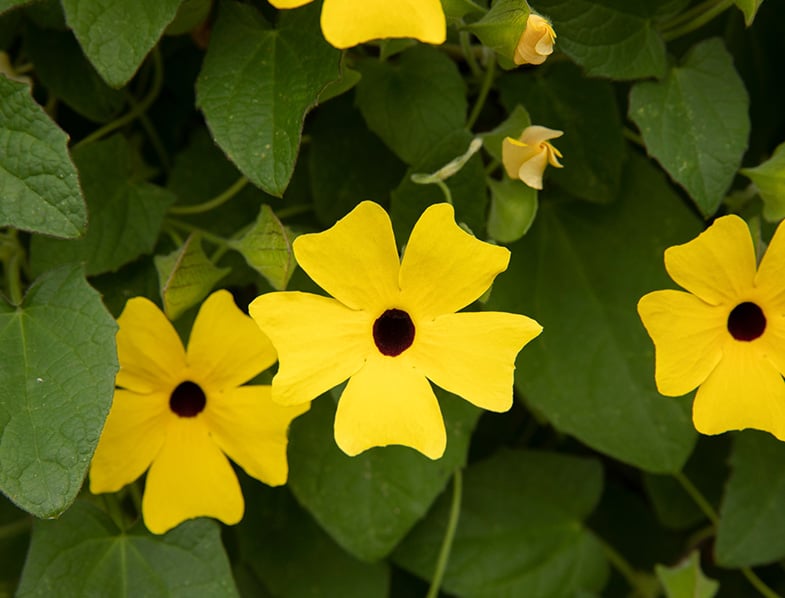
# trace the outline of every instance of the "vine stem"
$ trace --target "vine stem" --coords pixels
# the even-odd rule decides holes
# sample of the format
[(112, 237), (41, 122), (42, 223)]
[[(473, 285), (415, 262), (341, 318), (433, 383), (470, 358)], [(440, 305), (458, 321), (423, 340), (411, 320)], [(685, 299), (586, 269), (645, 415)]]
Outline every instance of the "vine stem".
[(452, 501), (447, 526), (438, 557), (435, 571), (426, 598), (435, 598), (438, 596), (444, 574), (445, 573), (458, 523), (462, 498), (462, 471), (458, 468), (453, 475), (453, 488)]
[(154, 72), (154, 76), (150, 91), (142, 100), (134, 104), (126, 114), (107, 124), (94, 131), (78, 142), (74, 147), (90, 144), (131, 122), (145, 112), (155, 100), (159, 94), (161, 90), (163, 82), (163, 62), (157, 47), (152, 53)]
[[(672, 475), (680, 484), (685, 491), (716, 528), (719, 521), (719, 517), (715, 509), (694, 484), (685, 476), (683, 472), (678, 472)], [(766, 598), (783, 598), (763, 582), (751, 568), (742, 566), (739, 570), (759, 593)]]
[(704, 11), (699, 13), (692, 19), (680, 25), (662, 31), (661, 36), (667, 42), (687, 34), (698, 29), (713, 19), (728, 8), (733, 4), (733, 0), (718, 0), (720, 1), (706, 7)]
[(222, 205), (231, 199), (243, 189), (249, 181), (245, 176), (241, 176), (238, 180), (233, 183), (230, 187), (215, 197), (201, 204), (184, 206), (173, 206), (168, 210), (169, 214), (178, 215), (190, 215), (202, 213), (210, 211)]
[(222, 237), (210, 233), (198, 227), (176, 219), (169, 218), (165, 220), (165, 224), (174, 228), (190, 233), (198, 233), (201, 237), (217, 246), (224, 247), (228, 247), (229, 245), (228, 241)]
[(459, 40), (461, 49), (468, 66), (474, 75), (478, 77), (482, 76), (482, 70), (479, 65), (474, 54), (474, 50), (471, 46), (470, 35), (468, 31), (459, 31)]
[(489, 61), (483, 77), (479, 93), (467, 122), (467, 129), (471, 130), (480, 114), (484, 106), (491, 88), (494, 79), (496, 64), (495, 58), (491, 58)]

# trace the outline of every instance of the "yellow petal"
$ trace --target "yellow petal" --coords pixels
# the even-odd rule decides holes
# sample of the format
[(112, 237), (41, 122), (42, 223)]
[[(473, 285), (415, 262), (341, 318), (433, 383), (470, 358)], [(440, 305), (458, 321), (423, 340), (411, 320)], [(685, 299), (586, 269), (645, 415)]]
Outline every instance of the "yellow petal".
[(735, 302), (752, 288), (756, 272), (756, 262), (754, 250), (748, 227), (742, 219), (734, 215), (720, 217), (707, 229), (695, 239), (685, 244), (668, 248), (665, 252), (665, 265), (668, 272), (675, 282), (707, 302), (716, 305), (722, 303)]
[(510, 252), (505, 248), (483, 242), (462, 230), (455, 222), (453, 208), (448, 203), (434, 204), (426, 209), (414, 227), (403, 258), (400, 273), (400, 285), (404, 308), (408, 310), (415, 320), (432, 318), (438, 315), (455, 312), (480, 297), (491, 285), (495, 277), (507, 268)]
[(659, 392), (668, 396), (681, 396), (703, 383), (722, 358), (722, 347), (733, 340), (727, 331), (727, 310), (722, 307), (713, 306), (688, 293), (672, 290), (662, 290), (647, 294), (638, 301), (638, 313), (655, 346), (655, 379)]
[(210, 295), (203, 303), (193, 325), (187, 349), (187, 357), (189, 369), (206, 389), (208, 393), (240, 385), (275, 363), (276, 353), (271, 342), (254, 321), (237, 307), (231, 293), (222, 289)]
[(279, 9), (288, 9), (297, 8), (303, 6), (312, 2), (314, 0), (269, 0), (270, 4), (275, 7)]
[(563, 135), (563, 131), (551, 129), (540, 125), (532, 125), (525, 128), (520, 137), (520, 142), (524, 143), (533, 147), (537, 147), (544, 142), (561, 137)]
[(375, 313), (382, 313), (398, 295), (398, 274), (400, 263), (390, 219), (384, 209), (374, 202), (364, 201), (332, 227), (321, 233), (301, 235), (293, 243), (294, 252), (299, 265), (317, 284), (339, 301), (350, 308), (368, 310)]
[(697, 392), (693, 406), (693, 418), (696, 429), (703, 434), (717, 434), (730, 430), (753, 428), (768, 431), (781, 440), (785, 440), (785, 383), (780, 374), (769, 361), (763, 358), (752, 343), (735, 342), (727, 344), (722, 360)]
[(530, 187), (541, 191), (543, 187), (542, 177), (548, 162), (548, 154), (547, 150), (543, 149), (521, 164), (517, 176), (520, 180)]
[(531, 146), (511, 137), (506, 137), (502, 143), (502, 161), (506, 172), (509, 177), (514, 179), (518, 179), (518, 172), (522, 163), (528, 160), (537, 153), (538, 149), (536, 146)]
[(116, 380), (117, 385), (143, 394), (171, 388), (182, 380), (182, 374), (186, 367), (184, 350), (180, 340), (172, 325), (163, 313), (154, 303), (143, 297), (136, 297), (129, 300), (118, 320), (117, 347), (120, 368)]
[(336, 444), (347, 454), (353, 456), (374, 446), (405, 445), (415, 449), (432, 459), (438, 459), (443, 455), (446, 445), (446, 432), (438, 402), (425, 376), (410, 366), (404, 358), (374, 356), (349, 381), (339, 401), (334, 426)]
[(755, 280), (755, 284), (772, 304), (777, 304), (777, 309), (785, 315), (785, 267), (785, 226), (783, 221), (778, 226), (761, 261)]
[(212, 438), (225, 453), (251, 476), (271, 486), (285, 484), (288, 475), (287, 452), (287, 431), (291, 421), (309, 409), (310, 403), (287, 407), (274, 403), (271, 398), (271, 388), (267, 386), (244, 386), (229, 390), (211, 398), (204, 413)]
[(273, 399), (283, 405), (293, 405), (311, 400), (347, 379), (361, 368), (367, 355), (375, 351), (372, 334), (373, 317), (364, 312), (350, 310), (334, 299), (298, 292), (275, 292), (263, 295), (254, 300), (249, 307), (251, 315), (272, 340), (278, 351), (279, 359), (279, 369), (273, 380)]
[(347, 48), (370, 40), (388, 38), (413, 38), (430, 44), (442, 44), (446, 39), (446, 21), (440, 0), (325, 0), (321, 17), (322, 30), (328, 42), (338, 48)]
[(525, 316), (515, 314), (492, 312), (460, 313), (441, 316), (418, 329), (415, 343), (411, 349), (410, 361), (434, 383), (481, 408), (499, 412), (508, 410), (512, 405), (513, 376), (516, 356), (523, 346), (539, 334), (543, 328), (536, 322)]
[(169, 396), (162, 393), (142, 395), (129, 391), (119, 389), (115, 391), (112, 405), (90, 466), (90, 489), (91, 493), (115, 492), (140, 477), (148, 468), (163, 444), (170, 415), (168, 404)]
[(244, 509), (244, 503), (238, 480), (229, 462), (209, 435), (203, 417), (189, 418), (173, 418), (167, 430), (166, 440), (148, 472), (142, 504), (143, 517), (147, 527), (152, 533), (161, 534), (188, 519), (205, 516), (217, 518), (227, 524), (235, 524), (241, 520)]

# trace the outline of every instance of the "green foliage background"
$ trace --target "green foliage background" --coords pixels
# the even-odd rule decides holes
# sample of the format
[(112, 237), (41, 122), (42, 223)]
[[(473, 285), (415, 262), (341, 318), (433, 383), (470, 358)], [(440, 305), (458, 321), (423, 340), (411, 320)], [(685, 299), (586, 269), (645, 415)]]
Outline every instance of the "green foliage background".
[[(152, 596), (394, 597), (426, 594), (445, 546), (451, 548), (440, 592), (457, 596), (736, 596), (785, 594), (785, 445), (754, 430), (698, 439), (690, 419), (691, 397), (663, 398), (654, 389), (653, 347), (634, 310), (641, 294), (673, 285), (663, 269), (663, 250), (693, 238), (714, 216), (732, 211), (746, 218), (761, 249), (785, 211), (785, 4), (780, 0), (537, 0), (526, 2), (444, 0), (449, 40), (439, 48), (402, 40), (375, 42), (341, 52), (325, 43), (319, 27), (320, 2), (280, 13), (263, 0), (0, 0), (0, 47), (32, 85), (0, 76), (0, 261), (4, 275), (0, 308), (0, 595), (39, 596), (137, 595)], [(230, 529), (208, 520), (188, 521), (164, 536), (150, 535), (139, 520), (140, 481), (114, 496), (93, 496), (81, 485), (110, 405), (117, 368), (114, 319), (130, 296), (144, 295), (158, 302), (181, 331), (187, 331), (199, 303), (215, 288), (230, 288), (242, 308), (262, 291), (315, 288), (294, 262), (290, 244), (297, 234), (326, 229), (365, 198), (387, 206), (401, 244), (425, 207), (451, 197), (458, 220), (480, 238), (506, 244), (513, 254), (509, 269), (498, 278), (483, 307), (530, 315), (545, 329), (518, 357), (514, 408), (507, 414), (483, 413), (448, 393), (439, 394), (448, 429), (448, 453), (436, 462), (403, 447), (379, 448), (349, 459), (331, 439), (337, 393), (328, 393), (291, 426), (289, 485), (273, 490), (241, 475), (247, 506), (244, 521)], [(541, 193), (505, 178), (499, 164), (501, 140), (531, 123), (562, 130), (563, 170), (548, 170)], [(530, 8), (550, 18), (558, 35), (556, 53), (542, 66), (511, 69), (508, 53)], [(464, 153), (475, 136), (484, 144), (455, 175), (437, 184), (416, 183)], [(457, 515), (454, 539), (444, 534)]]

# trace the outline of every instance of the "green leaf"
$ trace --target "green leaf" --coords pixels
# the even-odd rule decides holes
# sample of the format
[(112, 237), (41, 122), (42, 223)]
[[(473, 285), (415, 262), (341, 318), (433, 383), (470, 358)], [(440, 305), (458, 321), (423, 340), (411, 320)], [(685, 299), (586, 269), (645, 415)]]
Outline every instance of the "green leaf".
[[(522, 596), (537, 598), (577, 595), (581, 592), (601, 592), (608, 575), (608, 568), (599, 543), (583, 525), (583, 521), (598, 503), (602, 489), (602, 469), (597, 461), (552, 453), (503, 449), (488, 460), (470, 466), (465, 472), (459, 520), (442, 586), (450, 594), (479, 597)], [(425, 579), (432, 577), (450, 506), (450, 492), (445, 492), (424, 521), (418, 525), (395, 552), (394, 561)]]
[(291, 428), (289, 448), (289, 486), (298, 500), (339, 545), (358, 558), (369, 561), (380, 559), (389, 553), (416, 522), (422, 517), (445, 486), (453, 471), (465, 463), (469, 439), (479, 411), (467, 402), (437, 390), (447, 429), (447, 450), (441, 459), (432, 461), (412, 449), (396, 446), (371, 449), (355, 457), (348, 457), (334, 444), (333, 435), (334, 404), (326, 395), (314, 401), (308, 416), (295, 420)]
[(96, 69), (109, 85), (118, 88), (126, 84), (136, 72), (147, 54), (157, 42), (166, 27), (175, 17), (181, 0), (137, 0), (130, 2), (123, 0), (62, 0), (68, 26), (72, 29), (85, 54)]
[(584, 78), (578, 68), (570, 64), (553, 64), (545, 76), (522, 73), (512, 73), (500, 78), (499, 85), (503, 105), (511, 112), (520, 104), (526, 105), (533, 123), (564, 131), (564, 135), (552, 142), (563, 154), (562, 169), (550, 168), (546, 171), (546, 191), (551, 180), (575, 197), (597, 203), (610, 203), (617, 197), (625, 155), (625, 146), (622, 134), (622, 125), (614, 90), (609, 82)]
[(665, 590), (666, 598), (713, 598), (719, 588), (719, 583), (706, 577), (700, 567), (700, 555), (699, 551), (693, 551), (689, 557), (674, 567), (656, 566), (655, 571)]
[(407, 164), (416, 165), (422, 162), (435, 144), (464, 126), (467, 108), (465, 83), (454, 62), (436, 48), (419, 45), (400, 54), (396, 61), (382, 62), (375, 60), (365, 60), (358, 65), (363, 77), (357, 87), (357, 103), (370, 129), (380, 137), (390, 149)]
[(125, 99), (123, 92), (110, 88), (86, 59), (72, 32), (39, 29), (29, 23), (25, 46), (35, 66), (35, 74), (47, 88), (49, 92), (80, 114), (96, 122), (105, 122), (113, 118), (124, 107)]
[(380, 203), (384, 203), (405, 172), (405, 167), (373, 133), (369, 132), (362, 118), (354, 106), (351, 96), (335, 100), (322, 107), (314, 115), (309, 128), (311, 140), (308, 156), (308, 167), (310, 178), (310, 187), (316, 214), (322, 226), (330, 226), (346, 214), (363, 199), (372, 199)]
[(214, 522), (203, 519), (185, 522), (164, 536), (154, 536), (141, 529), (141, 524), (126, 532), (120, 531), (104, 512), (85, 502), (77, 502), (60, 520), (49, 522), (36, 522), (31, 545), (17, 597), (85, 596), (226, 597), (238, 596), (220, 538), (220, 527)]
[(734, 0), (735, 5), (744, 13), (745, 23), (748, 27), (753, 23), (755, 16), (763, 0)]
[(389, 582), (389, 566), (385, 563), (364, 563), (352, 557), (335, 544), (306, 511), (300, 508), (287, 490), (282, 488), (268, 488), (258, 484), (242, 488), (248, 510), (241, 524), (235, 528), (240, 556), (274, 596), (289, 598), (387, 598)]
[(619, 80), (627, 80), (663, 76), (666, 69), (665, 44), (653, 26), (657, 10), (656, 3), (649, 0), (539, 0), (536, 4), (538, 11), (550, 18), (557, 35), (557, 47), (585, 69), (588, 75)]
[(0, 177), (0, 226), (9, 225), (20, 229), (68, 238), (78, 237), (84, 232), (87, 222), (87, 214), (76, 171), (66, 148), (68, 137), (46, 114), (31, 96), (29, 86), (0, 76)]
[(213, 4), (213, 0), (182, 0), (175, 16), (172, 21), (167, 27), (165, 31), (165, 35), (181, 35), (190, 32), (206, 20), (209, 16)]
[(197, 233), (192, 233), (182, 246), (166, 256), (155, 256), (154, 260), (159, 279), (159, 285), (165, 313), (170, 320), (175, 320), (189, 308), (201, 302), (208, 294), (215, 284), (229, 272), (229, 268), (218, 268), (206, 256), (201, 245), (201, 240)]
[(493, 50), (509, 63), (511, 68), (515, 66), (513, 60), (518, 43), (527, 25), (527, 20), (531, 11), (527, 3), (520, 0), (496, 0), (482, 18), (465, 27), (479, 38), (483, 45)]
[(251, 229), (239, 239), (230, 241), (230, 246), (242, 254), (249, 265), (261, 274), (269, 282), (273, 289), (280, 291), (285, 289), (297, 264), (292, 249), (293, 236), (291, 231), (284, 227), (271, 208), (266, 204), (261, 207), (258, 217)]
[(731, 459), (731, 472), (721, 506), (715, 551), (717, 561), (721, 566), (732, 567), (753, 566), (777, 561), (785, 557), (785, 512), (781, 507), (785, 498), (785, 472), (781, 466), (785, 456), (785, 444), (764, 432), (746, 431), (736, 436)]
[(465, 16), (472, 13), (483, 13), (486, 9), (482, 6), (472, 0), (440, 0), (447, 19), (460, 21)]
[(518, 104), (511, 109), (507, 118), (501, 124), (491, 131), (480, 135), (486, 150), (496, 161), (502, 162), (502, 145), (505, 138), (510, 137), (517, 139), (521, 136), (523, 130), (532, 124), (530, 116), (526, 108)]
[(15, 7), (30, 3), (33, 0), (0, 0), (0, 14), (1, 14)]
[(543, 414), (557, 429), (573, 435), (586, 444), (613, 457), (652, 472), (678, 472), (691, 450), (696, 436), (689, 416), (689, 400), (660, 397), (654, 386), (654, 348), (638, 318), (635, 307), (640, 297), (649, 291), (674, 285), (665, 275), (662, 256), (666, 247), (692, 239), (700, 229), (699, 222), (651, 165), (640, 157), (627, 162), (619, 200), (607, 207), (575, 202), (541, 202), (536, 221), (526, 236), (511, 247), (512, 257), (508, 271), (498, 276), (487, 308), (522, 313), (535, 318), (547, 331), (521, 353), (515, 373), (517, 389), (532, 407)]
[(764, 203), (763, 210), (764, 217), (771, 221), (778, 221), (785, 218), (785, 142), (776, 148), (770, 159), (754, 168), (743, 168), (739, 172), (751, 179), (756, 186)]
[(648, 152), (657, 160), (676, 182), (685, 188), (703, 214), (708, 217), (715, 213), (740, 165), (746, 147), (750, 128), (748, 96), (744, 84), (735, 69), (732, 58), (719, 39), (710, 39), (693, 47), (682, 65), (672, 68), (665, 79), (659, 82), (644, 82), (636, 84), (630, 92), (629, 116), (639, 127)]
[(340, 52), (324, 42), (319, 25), (319, 6), (314, 5), (281, 13), (276, 29), (272, 29), (256, 9), (235, 3), (224, 3), (212, 32), (210, 44), (197, 84), (197, 103), (201, 107), (214, 138), (227, 155), (250, 180), (272, 195), (281, 196), (289, 183), (297, 157), (304, 118), (326, 86), (340, 77)]
[(99, 295), (86, 283), (80, 268), (71, 266), (48, 272), (30, 287), (22, 306), (15, 308), (0, 300), (0, 424), (0, 489), (17, 505), (39, 517), (55, 517), (69, 506), (78, 493), (111, 403), (117, 366), (115, 343), (116, 324), (102, 305)]
[[(410, 179), (413, 173), (432, 173), (466, 152), (472, 140), (472, 135), (468, 131), (460, 129), (435, 143), (421, 161), (410, 168), (399, 185), (391, 194), (390, 214), (399, 243), (403, 243), (424, 210), (431, 204), (445, 201), (445, 197), (441, 189), (433, 184), (416, 184)], [(458, 173), (448, 178), (445, 182), (450, 189), (458, 223), (463, 223), (480, 236), (485, 227), (485, 217), (487, 209), (487, 198), (486, 179), (479, 155), (473, 155)]]
[(135, 169), (138, 162), (127, 140), (119, 134), (108, 139), (78, 147), (74, 152), (74, 160), (78, 169), (90, 216), (88, 231), (84, 239), (68, 241), (35, 236), (31, 243), (31, 266), (34, 272), (42, 272), (52, 267), (71, 262), (85, 262), (86, 274), (92, 275), (113, 271), (142, 255), (152, 253), (166, 210), (175, 198), (172, 193), (155, 185), (137, 179)]
[(538, 206), (538, 191), (520, 181), (506, 178), (501, 181), (488, 180), (488, 185), (491, 191), (491, 205), (488, 220), (488, 234), (492, 239), (504, 243), (510, 243), (517, 240), (526, 234), (534, 221)]

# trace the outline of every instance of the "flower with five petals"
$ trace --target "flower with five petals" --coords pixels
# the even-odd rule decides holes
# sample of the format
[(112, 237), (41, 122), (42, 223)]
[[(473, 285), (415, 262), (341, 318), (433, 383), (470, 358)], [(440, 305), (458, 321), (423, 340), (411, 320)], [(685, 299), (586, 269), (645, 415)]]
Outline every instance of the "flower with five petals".
[(308, 402), (286, 407), (273, 403), (269, 385), (241, 385), (274, 363), (277, 355), (269, 340), (248, 316), (239, 311), (228, 291), (217, 291), (205, 300), (196, 318), (186, 351), (170, 322), (156, 305), (142, 296), (130, 299), (118, 320), (117, 346), (120, 366), (114, 400), (90, 467), (90, 489), (92, 493), (115, 492), (148, 470), (142, 504), (144, 523), (153, 533), (163, 533), (187, 519), (202, 516), (215, 517), (228, 524), (237, 523), (243, 516), (244, 504), (240, 486), (226, 454), (252, 476), (270, 485), (283, 485), (287, 478), (287, 429), (291, 420), (309, 409)]
[(444, 203), (428, 207), (416, 224), (400, 260), (389, 216), (377, 203), (364, 201), (326, 232), (298, 236), (293, 247), (298, 264), (333, 298), (298, 292), (274, 292), (257, 297), (250, 305), (250, 314), (270, 337), (279, 354), (279, 369), (273, 380), (273, 399), (287, 406), (307, 402), (348, 379), (339, 401), (334, 425), (335, 441), (344, 452), (353, 456), (373, 446), (407, 445), (434, 459), (441, 457), (446, 447), (446, 433), (439, 405), (428, 380), (482, 408), (500, 412), (511, 408), (515, 357), (525, 344), (540, 333), (541, 325), (526, 316), (499, 312), (455, 313), (480, 297), (509, 262), (509, 250), (480, 241), (456, 226), (452, 206)]
[(530, 187), (539, 190), (543, 188), (542, 180), (543, 174), (548, 164), (558, 168), (563, 167), (558, 160), (563, 155), (548, 141), (562, 136), (564, 132), (537, 125), (533, 125), (525, 128), (518, 139), (510, 137), (505, 138), (502, 143), (502, 162), (509, 177), (520, 180)]
[[(324, 0), (321, 15), (321, 26), (325, 39), (333, 46), (340, 49), (348, 48), (370, 40), (392, 38), (412, 38), (431, 44), (442, 44), (446, 37), (446, 20), (440, 0)], [(296, 8), (308, 4), (314, 0), (269, 0), (272, 5), (280, 9)]]
[(669, 396), (680, 396), (698, 387), (693, 406), (693, 421), (698, 432), (711, 434), (746, 428), (765, 430), (785, 441), (785, 258), (785, 228), (781, 223), (758, 267), (749, 228), (741, 218), (732, 215), (719, 218), (693, 241), (665, 250), (665, 266), (672, 279), (686, 290), (658, 290), (645, 295), (638, 303), (638, 312), (655, 346), (655, 379), (659, 392)]

